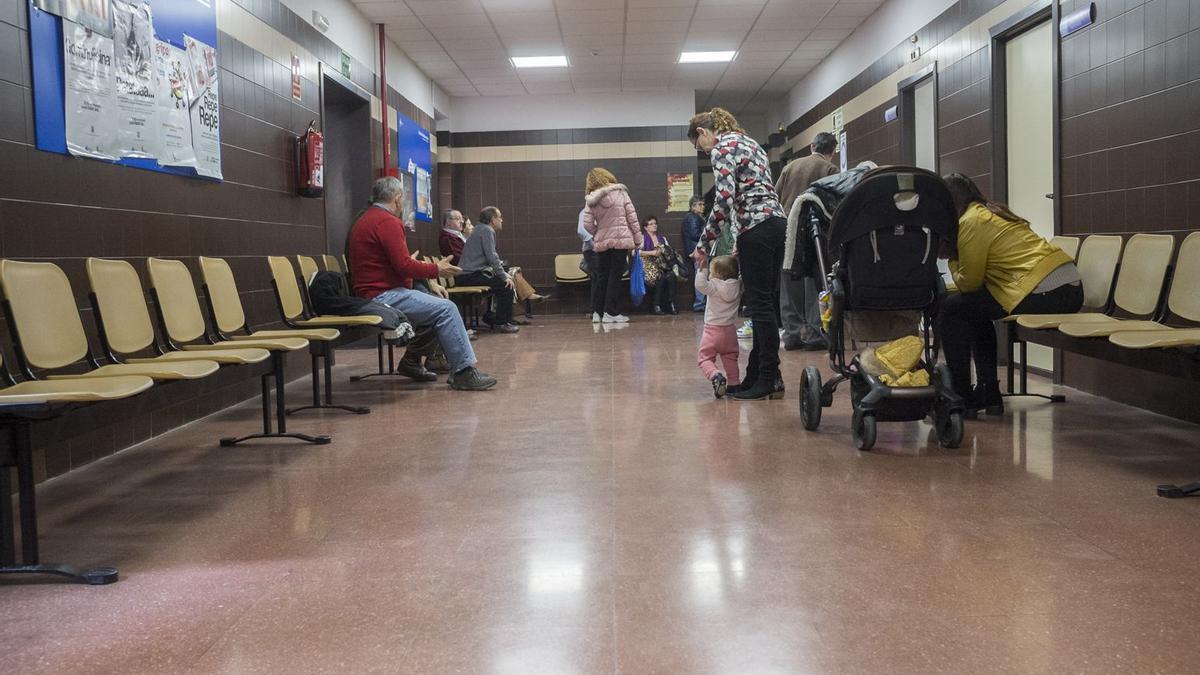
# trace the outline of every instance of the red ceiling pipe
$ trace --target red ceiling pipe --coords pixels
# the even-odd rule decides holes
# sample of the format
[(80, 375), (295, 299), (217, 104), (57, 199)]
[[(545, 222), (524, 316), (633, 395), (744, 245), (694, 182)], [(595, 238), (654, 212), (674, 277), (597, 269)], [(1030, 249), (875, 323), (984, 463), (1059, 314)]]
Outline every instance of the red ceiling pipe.
[(388, 114), (388, 105), (386, 65), (386, 41), (385, 26), (377, 23), (378, 35), (380, 74), (381, 126), (382, 160), (383, 164), (380, 176), (395, 175), (396, 171), (390, 166), (390, 152)]

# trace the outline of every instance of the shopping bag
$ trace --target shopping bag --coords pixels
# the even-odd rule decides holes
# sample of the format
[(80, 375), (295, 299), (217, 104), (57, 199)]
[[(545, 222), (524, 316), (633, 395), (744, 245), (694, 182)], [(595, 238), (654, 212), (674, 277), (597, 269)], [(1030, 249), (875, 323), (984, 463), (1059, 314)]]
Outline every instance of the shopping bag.
[(636, 306), (640, 305), (646, 293), (645, 287), (643, 263), (640, 255), (635, 252), (630, 270), (630, 293), (633, 304)]

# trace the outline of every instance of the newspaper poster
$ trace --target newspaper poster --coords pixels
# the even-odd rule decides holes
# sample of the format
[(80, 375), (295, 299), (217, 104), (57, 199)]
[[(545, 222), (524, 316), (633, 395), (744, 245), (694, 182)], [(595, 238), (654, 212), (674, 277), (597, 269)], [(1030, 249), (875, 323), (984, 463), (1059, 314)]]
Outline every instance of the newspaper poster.
[(156, 73), (153, 48), (154, 36), (150, 7), (146, 3), (112, 0), (113, 35), (117, 120), (117, 143), (119, 155), (123, 157), (152, 158), (159, 156), (159, 127), (157, 119), (156, 88)]
[(196, 163), (192, 142), (190, 110), (191, 93), (186, 52), (164, 41), (155, 40), (155, 64), (157, 72), (156, 102), (158, 107), (159, 145), (158, 163), (162, 165), (195, 167)]
[(64, 19), (81, 25), (107, 37), (112, 37), (112, 25), (109, 0), (34, 0), (34, 6), (46, 12), (59, 16)]
[(668, 201), (667, 212), (685, 212), (689, 210), (689, 202), (694, 193), (694, 179), (692, 173), (667, 173), (667, 185)]
[(221, 164), (218, 85), (215, 48), (186, 35), (184, 35), (193, 96), (190, 106), (190, 116), (196, 171), (200, 176), (222, 179)]
[(116, 159), (116, 131), (115, 96), (113, 88), (113, 40), (64, 18), (63, 28), (65, 134), (68, 151), (73, 155), (108, 160)]
[(431, 186), (430, 173), (419, 167), (416, 167), (415, 175), (416, 181), (416, 213), (424, 217), (424, 219), (430, 219), (432, 215)]

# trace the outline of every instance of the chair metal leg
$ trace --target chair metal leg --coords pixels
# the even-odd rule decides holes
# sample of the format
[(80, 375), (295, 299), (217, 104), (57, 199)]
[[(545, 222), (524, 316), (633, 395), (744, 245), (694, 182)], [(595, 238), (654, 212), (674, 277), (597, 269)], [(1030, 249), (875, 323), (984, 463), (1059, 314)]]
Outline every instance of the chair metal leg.
[[(313, 343), (313, 348), (311, 352), (313, 400), (312, 404), (286, 410), (286, 414), (293, 414), (300, 411), (314, 409), (336, 409), (358, 414), (367, 414), (371, 412), (370, 408), (362, 406), (337, 405), (332, 403), (332, 370), (334, 349), (328, 342)], [(325, 390), (324, 401), (321, 396), (321, 373), (323, 369), (325, 378)]]
[[(396, 372), (395, 347), (393, 343), (384, 341), (382, 333), (377, 337), (377, 356), (378, 368), (377, 372), (360, 375), (355, 375), (348, 378), (352, 382), (357, 382), (374, 377), (387, 376), (408, 377)], [(387, 365), (385, 370), (384, 355), (384, 351), (385, 343), (387, 352)]]
[[(289, 438), (319, 445), (331, 443), (331, 437), (327, 435), (318, 435), (314, 436), (300, 433), (290, 433), (286, 431), (287, 408), (285, 404), (284, 381), (285, 383), (284, 353), (272, 351), (272, 372), (261, 376), (263, 420), (263, 432), (237, 437), (227, 437), (220, 439), (220, 446), (225, 447), (233, 446), (248, 440), (272, 438)], [(271, 412), (272, 406), (270, 384), (271, 379), (275, 384), (275, 415), (279, 431), (272, 431)]]
[[(1048, 395), (1028, 392), (1027, 342), (1016, 337), (1016, 327), (1011, 321), (1008, 325), (1009, 339), (1008, 338), (1007, 388), (1008, 392), (1002, 397), (1032, 397), (1041, 398), (1053, 403), (1059, 403), (1067, 401), (1065, 395), (1059, 394)], [(1020, 355), (1020, 387), (1019, 391), (1014, 390), (1014, 378), (1015, 372), (1013, 347), (1016, 346)]]
[(1172, 499), (1188, 497), (1200, 494), (1200, 482), (1194, 482), (1189, 484), (1181, 486), (1170, 484), (1166, 484), (1157, 486), (1157, 492), (1158, 496)]
[(17, 562), (14, 541), (15, 525), (11, 503), (12, 492), (8, 466), (0, 466), (0, 518), (0, 575), (11, 575), (24, 574), (57, 576), (71, 581), (95, 585), (111, 584), (119, 579), (118, 569), (111, 567), (99, 567), (86, 570), (81, 570), (68, 565), (43, 563), (39, 561), (37, 517), (30, 422), (22, 421), (11, 426), (18, 478), (19, 510), (22, 543), (21, 562)]

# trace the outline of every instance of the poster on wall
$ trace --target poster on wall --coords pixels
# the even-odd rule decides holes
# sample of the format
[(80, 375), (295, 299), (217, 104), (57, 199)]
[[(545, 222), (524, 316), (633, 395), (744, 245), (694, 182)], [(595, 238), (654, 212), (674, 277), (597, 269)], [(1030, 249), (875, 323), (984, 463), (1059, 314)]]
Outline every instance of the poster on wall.
[(156, 100), (158, 108), (159, 138), (160, 153), (157, 160), (165, 166), (195, 166), (195, 155), (192, 144), (189, 106), (192, 98), (189, 80), (186, 52), (164, 41), (155, 40), (155, 62), (157, 73), (157, 83)]
[(409, 173), (401, 172), (399, 177), (402, 183), (402, 193), (405, 197), (402, 210), (401, 220), (409, 230), (415, 231), (415, 200), (411, 197), (414, 193), (414, 179), (413, 175)]
[(107, 37), (112, 37), (112, 25), (109, 0), (34, 0), (34, 6), (44, 11), (61, 17)]
[(198, 175), (222, 179), (219, 128), (219, 106), (216, 55), (214, 48), (185, 34), (185, 41), (191, 85), (194, 97), (190, 105), (191, 111), (192, 144), (195, 152), (195, 167)]
[(65, 133), (67, 149), (72, 155), (108, 160), (116, 158), (116, 120), (112, 73), (113, 59), (113, 40), (69, 20), (63, 20), (64, 97), (65, 113)]
[(689, 210), (689, 202), (694, 193), (694, 178), (692, 173), (667, 173), (667, 212), (684, 212)]
[(150, 7), (146, 3), (112, 0), (114, 64), (117, 118), (117, 145), (119, 155), (123, 157), (153, 158), (159, 155), (159, 133), (156, 94), (156, 70), (154, 62), (154, 35)]
[(429, 172), (419, 167), (415, 167), (416, 187), (416, 214), (424, 217), (423, 219), (432, 220), (431, 180)]
[(848, 165), (847, 137), (846, 133), (843, 129), (838, 135), (838, 139), (840, 158), (839, 162), (840, 170), (843, 173), (847, 171)]

